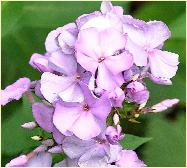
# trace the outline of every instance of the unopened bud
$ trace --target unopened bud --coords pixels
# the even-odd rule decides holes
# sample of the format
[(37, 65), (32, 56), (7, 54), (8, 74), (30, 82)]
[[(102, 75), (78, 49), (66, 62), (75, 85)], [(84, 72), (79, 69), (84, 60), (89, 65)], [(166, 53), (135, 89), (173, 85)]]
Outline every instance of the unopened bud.
[(22, 124), (21, 127), (28, 129), (33, 129), (37, 127), (37, 126), (36, 122), (29, 122)]
[(39, 136), (33, 136), (30, 138), (36, 141), (41, 141), (43, 138)]
[(161, 112), (166, 110), (171, 107), (175, 105), (179, 102), (179, 99), (167, 99), (160, 102), (161, 103), (156, 104), (151, 107), (152, 111), (150, 112)]
[(140, 105), (138, 109), (138, 110), (142, 110), (140, 109), (144, 108), (147, 103), (147, 101), (141, 104)]
[(55, 146), (49, 149), (48, 152), (53, 153), (62, 153), (63, 152), (62, 147), (61, 145), (57, 145), (59, 146)]
[(42, 141), (42, 144), (48, 146), (52, 146), (54, 143), (55, 142), (51, 139), (47, 139), (47, 140)]
[(134, 117), (137, 118), (138, 118), (140, 114), (135, 114)]
[(39, 146), (33, 150), (33, 151), (37, 153), (46, 151), (47, 150), (47, 146), (43, 145), (41, 145)]
[(116, 126), (119, 122), (119, 118), (118, 114), (115, 113), (113, 117), (113, 121)]

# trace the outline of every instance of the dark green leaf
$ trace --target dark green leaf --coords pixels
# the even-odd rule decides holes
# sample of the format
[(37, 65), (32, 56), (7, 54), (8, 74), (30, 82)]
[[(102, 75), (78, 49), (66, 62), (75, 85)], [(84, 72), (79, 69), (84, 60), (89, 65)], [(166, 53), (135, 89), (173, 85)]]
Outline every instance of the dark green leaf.
[(128, 134), (125, 134), (125, 138), (124, 139), (120, 141), (120, 144), (124, 147), (122, 148), (126, 149), (134, 150), (143, 144), (151, 140), (153, 138), (144, 137), (140, 137)]

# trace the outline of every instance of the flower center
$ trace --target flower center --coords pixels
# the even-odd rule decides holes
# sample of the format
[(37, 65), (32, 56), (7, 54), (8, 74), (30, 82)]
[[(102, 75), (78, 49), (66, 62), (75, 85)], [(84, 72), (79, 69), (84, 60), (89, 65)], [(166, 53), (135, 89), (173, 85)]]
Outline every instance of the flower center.
[(80, 80), (81, 76), (79, 75), (77, 75), (76, 78), (78, 80)]
[(105, 58), (104, 57), (100, 57), (99, 59), (98, 57), (98, 61), (99, 63), (102, 62)]
[(83, 107), (84, 112), (85, 111), (89, 111), (89, 107), (88, 104), (84, 104)]

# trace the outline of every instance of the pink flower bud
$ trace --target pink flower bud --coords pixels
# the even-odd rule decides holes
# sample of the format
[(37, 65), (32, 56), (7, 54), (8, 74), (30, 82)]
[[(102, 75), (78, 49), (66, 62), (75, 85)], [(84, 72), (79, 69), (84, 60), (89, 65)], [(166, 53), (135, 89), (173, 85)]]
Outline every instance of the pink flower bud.
[(175, 105), (179, 102), (179, 99), (167, 99), (160, 102), (161, 103), (156, 104), (151, 107), (152, 111), (150, 112), (161, 112), (166, 110), (171, 107)]
[(21, 127), (29, 129), (33, 129), (33, 128), (37, 127), (37, 126), (36, 122), (28, 122), (23, 124), (22, 123)]
[(62, 153), (63, 152), (62, 147), (61, 145), (57, 145), (59, 146), (55, 146), (49, 149), (48, 152), (53, 153)]
[(109, 142), (109, 143), (113, 144), (117, 144), (119, 140), (121, 140), (124, 136), (121, 135), (121, 126), (119, 125), (117, 125), (117, 128), (115, 128), (111, 126), (107, 127), (106, 132), (105, 134), (107, 139)]
[(119, 121), (119, 116), (115, 113), (113, 117), (113, 121), (115, 125), (117, 125)]

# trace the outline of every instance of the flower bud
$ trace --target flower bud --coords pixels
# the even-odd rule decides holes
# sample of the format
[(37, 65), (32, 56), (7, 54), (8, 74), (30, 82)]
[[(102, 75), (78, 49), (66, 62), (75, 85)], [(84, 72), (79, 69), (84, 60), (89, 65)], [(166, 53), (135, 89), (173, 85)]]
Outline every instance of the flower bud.
[(48, 152), (53, 153), (62, 153), (63, 152), (62, 147), (61, 145), (57, 145), (59, 146), (55, 146), (49, 149)]
[(119, 118), (118, 114), (115, 113), (113, 117), (113, 121), (116, 126), (119, 122)]
[(160, 102), (161, 103), (156, 104), (151, 107), (152, 111), (150, 112), (161, 112), (166, 110), (171, 107), (175, 105), (179, 102), (179, 99), (167, 99)]
[(38, 141), (42, 140), (42, 137), (38, 136), (33, 136), (30, 138), (36, 141)]
[(130, 102), (134, 102), (138, 104), (143, 104), (141, 103), (147, 102), (147, 101), (149, 97), (149, 91), (147, 89), (142, 83), (135, 81), (136, 82), (131, 82), (131, 83), (127, 85), (125, 92), (126, 92), (126, 99)]
[(21, 125), (21, 127), (29, 129), (33, 129), (37, 127), (37, 126), (36, 122), (27, 122), (29, 123), (25, 123)]
[(124, 136), (121, 135), (121, 126), (119, 125), (117, 125), (117, 128), (115, 128), (111, 126), (107, 127), (106, 132), (105, 133), (106, 137), (110, 144), (114, 144), (113, 145), (118, 143), (118, 141), (122, 139)]

